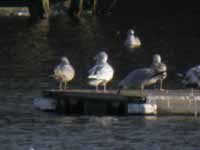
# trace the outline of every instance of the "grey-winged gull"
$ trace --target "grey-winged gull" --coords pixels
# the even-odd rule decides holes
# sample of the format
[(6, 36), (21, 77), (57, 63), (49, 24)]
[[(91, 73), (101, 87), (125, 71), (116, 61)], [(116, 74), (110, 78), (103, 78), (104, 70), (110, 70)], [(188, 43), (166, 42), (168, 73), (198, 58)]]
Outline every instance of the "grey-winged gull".
[(104, 51), (102, 51), (98, 53), (95, 58), (96, 60), (96, 64), (90, 69), (88, 73), (89, 73), (88, 78), (89, 79), (88, 84), (92, 86), (94, 86), (96, 87), (96, 91), (98, 91), (98, 87), (101, 86), (105, 87), (104, 88), (104, 93), (106, 90), (106, 86), (108, 82), (112, 80), (114, 74), (114, 70), (111, 65), (107, 62), (108, 58), (108, 54)]
[(127, 33), (127, 36), (125, 41), (124, 44), (126, 48), (131, 49), (137, 48), (141, 46), (141, 42), (139, 38), (134, 35), (134, 30), (133, 29), (129, 29)]
[(67, 83), (73, 79), (75, 75), (75, 71), (73, 67), (70, 63), (67, 57), (62, 57), (61, 59), (61, 63), (57, 66), (56, 67), (54, 70), (54, 75), (53, 75), (55, 79), (59, 82), (59, 89), (66, 89), (67, 87)]
[(163, 90), (162, 85), (163, 80), (167, 77), (167, 68), (165, 64), (163, 63), (162, 63), (160, 55), (156, 54), (153, 57), (153, 62), (151, 66), (147, 68), (141, 68), (134, 70), (125, 77), (119, 84), (119, 89), (118, 93), (120, 93), (120, 90), (125, 88), (138, 87), (141, 89), (141, 92), (142, 94), (145, 87), (156, 83), (159, 81), (160, 81), (160, 90)]

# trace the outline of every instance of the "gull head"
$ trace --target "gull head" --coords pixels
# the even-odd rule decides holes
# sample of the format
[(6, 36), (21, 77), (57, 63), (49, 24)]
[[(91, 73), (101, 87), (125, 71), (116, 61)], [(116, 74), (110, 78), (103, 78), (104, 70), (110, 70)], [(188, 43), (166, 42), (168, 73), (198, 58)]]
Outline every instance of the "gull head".
[(95, 58), (96, 58), (97, 62), (103, 62), (103, 63), (107, 62), (108, 58), (108, 54), (104, 51), (102, 51), (98, 53)]
[(153, 57), (153, 62), (154, 64), (161, 63), (161, 56), (159, 54), (155, 54)]
[(128, 31), (128, 35), (134, 35), (134, 30), (133, 29), (129, 29)]
[(61, 61), (66, 64), (70, 64), (69, 59), (67, 57), (63, 57), (62, 56)]

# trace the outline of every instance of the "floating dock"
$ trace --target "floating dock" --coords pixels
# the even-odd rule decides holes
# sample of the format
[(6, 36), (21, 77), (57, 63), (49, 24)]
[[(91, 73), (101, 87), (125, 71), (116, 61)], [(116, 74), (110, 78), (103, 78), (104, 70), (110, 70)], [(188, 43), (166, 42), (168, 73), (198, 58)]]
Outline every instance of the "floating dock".
[(168, 90), (164, 91), (154, 90), (145, 90), (144, 94), (140, 95), (140, 90), (124, 90), (118, 95), (116, 90), (113, 90), (105, 92), (97, 92), (94, 90), (70, 90), (47, 90), (42, 93), (45, 98), (54, 99), (56, 102), (56, 111), (64, 113), (67, 115), (137, 115), (182, 115), (193, 115), (198, 116), (200, 113), (200, 90)]

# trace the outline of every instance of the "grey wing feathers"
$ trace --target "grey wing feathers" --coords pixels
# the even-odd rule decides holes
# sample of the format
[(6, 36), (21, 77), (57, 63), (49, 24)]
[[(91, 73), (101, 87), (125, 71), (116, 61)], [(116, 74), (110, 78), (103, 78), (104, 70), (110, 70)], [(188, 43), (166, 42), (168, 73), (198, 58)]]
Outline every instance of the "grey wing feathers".
[(90, 69), (88, 73), (90, 74), (88, 75), (94, 75), (98, 74), (99, 71), (101, 71), (102, 67), (101, 65), (96, 65)]
[(141, 69), (137, 69), (133, 71), (126, 76), (124, 80), (123, 80), (118, 84), (121, 86), (123, 86), (128, 87), (133, 85), (131, 84), (139, 84), (145, 80), (152, 77), (154, 73), (152, 70), (152, 69), (147, 68), (143, 68)]

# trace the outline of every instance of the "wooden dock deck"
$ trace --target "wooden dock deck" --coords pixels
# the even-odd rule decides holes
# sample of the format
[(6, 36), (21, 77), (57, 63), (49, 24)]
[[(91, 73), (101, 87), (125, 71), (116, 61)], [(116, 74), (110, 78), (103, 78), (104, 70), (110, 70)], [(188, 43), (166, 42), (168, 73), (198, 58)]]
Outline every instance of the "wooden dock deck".
[[(118, 95), (116, 91), (101, 92), (101, 91), (98, 92), (94, 90), (79, 90), (75, 89), (73, 90), (48, 90), (43, 92), (44, 95), (46, 96), (50, 96), (56, 98), (64, 98), (69, 97), (74, 98), (78, 98), (86, 100), (90, 100), (91, 99), (99, 101), (109, 101), (107, 102), (115, 101), (119, 101), (119, 102), (123, 101), (129, 102), (134, 101), (140, 103), (140, 102), (144, 102), (144, 100), (141, 100), (141, 96), (137, 93), (128, 95), (122, 94)], [(142, 96), (145, 98), (145, 95)]]
[(198, 115), (200, 112), (200, 90), (185, 90), (187, 89), (161, 91), (157, 90), (145, 90), (144, 94), (140, 95), (140, 90), (124, 90), (118, 95), (116, 90), (111, 90), (107, 92), (96, 92), (95, 90), (83, 89), (85, 90), (80, 89), (62, 90), (57, 90), (51, 89), (53, 90), (49, 90), (43, 91), (43, 96), (46, 97), (56, 99), (58, 105), (57, 110), (63, 112), (68, 115), (78, 114), (89, 115), (118, 115), (141, 114), (160, 114), (169, 115), (173, 114), (184, 115)]

